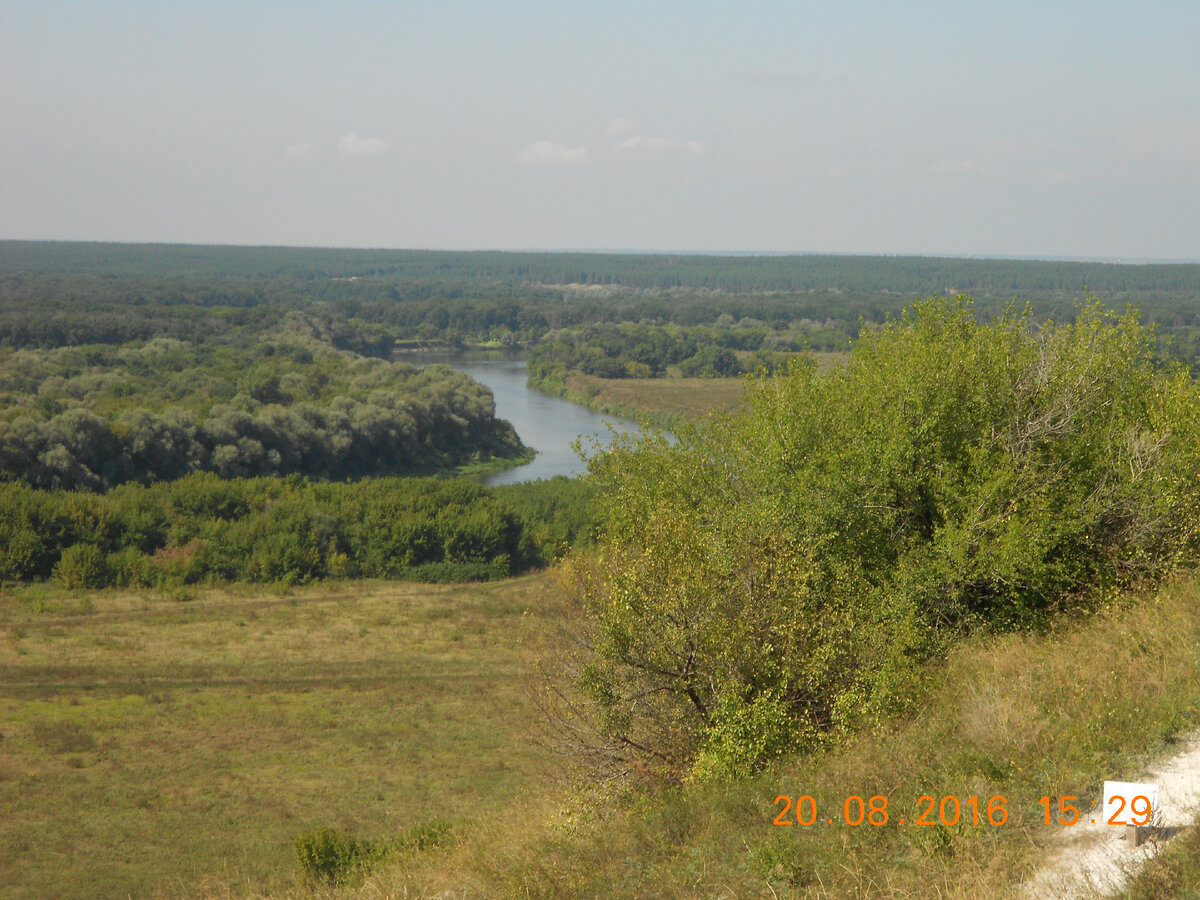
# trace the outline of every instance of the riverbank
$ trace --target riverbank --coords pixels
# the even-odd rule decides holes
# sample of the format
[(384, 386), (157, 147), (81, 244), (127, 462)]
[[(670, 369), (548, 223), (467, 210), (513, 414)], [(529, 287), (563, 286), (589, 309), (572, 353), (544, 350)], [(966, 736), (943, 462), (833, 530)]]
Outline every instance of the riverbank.
[[(588, 375), (575, 371), (557, 372), (543, 378), (530, 377), (529, 386), (552, 396), (559, 397), (599, 413), (635, 419), (672, 431), (683, 420), (699, 418), (712, 412), (731, 411), (739, 405), (745, 393), (746, 375), (718, 378), (679, 376), (677, 367), (672, 367), (666, 377), (609, 379)], [(839, 352), (809, 352), (818, 372), (826, 372), (845, 359), (846, 354)]]
[(457, 467), (449, 477), (471, 477), (486, 476), (508, 471), (530, 463), (535, 459), (538, 451), (531, 447), (523, 446), (523, 450), (516, 456), (500, 457), (492, 457), (486, 460), (476, 461)]

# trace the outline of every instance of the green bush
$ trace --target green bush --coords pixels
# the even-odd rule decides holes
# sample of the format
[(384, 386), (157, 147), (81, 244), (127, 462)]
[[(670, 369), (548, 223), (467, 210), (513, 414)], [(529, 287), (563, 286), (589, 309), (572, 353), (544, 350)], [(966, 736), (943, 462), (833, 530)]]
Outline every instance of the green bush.
[(302, 878), (307, 884), (343, 884), (357, 874), (363, 874), (393, 853), (410, 853), (433, 849), (446, 843), (452, 835), (452, 826), (444, 820), (434, 820), (408, 828), (393, 840), (357, 838), (342, 830), (322, 828), (304, 833), (294, 840), (298, 864)]
[(42, 569), (41, 560), (47, 553), (40, 535), (30, 527), (3, 528), (0, 532), (0, 580), (18, 580), (26, 578)]
[(599, 727), (618, 752), (644, 754), (666, 766), (702, 772), (746, 772), (772, 756), (811, 747), (903, 708), (915, 689), (922, 665), (956, 636), (978, 628), (1029, 628), (1064, 608), (1141, 580), (1158, 578), (1197, 548), (1200, 486), (1200, 399), (1188, 373), (1158, 366), (1152, 333), (1131, 313), (1120, 317), (1087, 305), (1072, 324), (1035, 326), (1014, 311), (980, 325), (968, 300), (936, 299), (914, 305), (901, 319), (864, 333), (845, 364), (820, 377), (811, 363), (795, 362), (785, 375), (756, 381), (747, 410), (680, 431), (675, 445), (652, 435), (597, 456), (590, 466), (604, 493), (599, 559), (574, 563), (576, 590), (590, 611), (592, 655), (582, 665), (581, 687), (597, 706)]
[(126, 547), (121, 550), (107, 556), (106, 565), (110, 573), (112, 584), (118, 587), (151, 587), (159, 582), (158, 574), (151, 560), (135, 547)]
[(709, 345), (701, 348), (692, 356), (680, 362), (679, 367), (681, 374), (686, 377), (728, 377), (740, 374), (742, 370), (734, 353), (727, 349)]
[(299, 835), (294, 841), (299, 868), (304, 881), (311, 883), (339, 884), (343, 882), (352, 871), (362, 863), (367, 851), (366, 845), (346, 832), (329, 828), (321, 828)]
[(111, 575), (104, 552), (95, 544), (81, 543), (66, 547), (54, 569), (54, 578), (62, 586), (69, 589), (80, 589), (105, 587), (111, 583)]

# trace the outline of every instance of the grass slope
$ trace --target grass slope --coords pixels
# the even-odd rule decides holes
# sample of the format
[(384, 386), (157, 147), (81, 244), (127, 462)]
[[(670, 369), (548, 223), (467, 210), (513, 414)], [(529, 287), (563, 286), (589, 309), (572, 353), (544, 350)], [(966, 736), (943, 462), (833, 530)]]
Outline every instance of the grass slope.
[[(927, 675), (927, 700), (914, 716), (829, 754), (788, 761), (752, 779), (667, 786), (560, 788), (549, 755), (529, 739), (538, 721), (522, 684), (529, 665), (529, 609), (547, 610), (549, 623), (563, 611), (551, 575), (458, 587), (338, 581), (285, 595), (230, 588), (185, 600), (117, 593), (70, 595), (29, 588), (0, 600), (0, 894), (6, 897), (312, 897), (296, 878), (293, 837), (318, 826), (334, 826), (368, 838), (386, 838), (434, 819), (454, 822), (454, 844), (387, 863), (363, 880), (314, 892), (329, 898), (455, 897), (1014, 897), (1063, 827), (1043, 825), (1040, 796), (1076, 795), (1085, 810), (1105, 779), (1135, 780), (1147, 758), (1170, 751), (1173, 735), (1200, 725), (1200, 584), (1188, 579), (1044, 635), (1010, 635), (972, 641)], [(914, 825), (922, 796), (968, 798), (1005, 797), (1005, 824)], [(1184, 833), (1165, 862), (1133, 885), (1130, 898), (1180, 897), (1195, 886), (1194, 834)], [(779, 794), (813, 796), (821, 815), (814, 826), (773, 826)], [(850, 826), (841, 821), (849, 795), (888, 797), (889, 824)]]
[[(396, 867), (338, 898), (457, 896), (666, 898), (1015, 897), (1061, 834), (1057, 797), (1074, 795), (1086, 815), (1106, 779), (1135, 780), (1150, 757), (1170, 753), (1175, 735), (1200, 725), (1200, 585), (1188, 580), (1044, 635), (1011, 635), (971, 641), (929, 676), (927, 700), (914, 716), (881, 733), (862, 737), (836, 752), (787, 762), (750, 780), (701, 783), (566, 797), (559, 815), (539, 826), (490, 823), (421, 866)], [(779, 794), (813, 796), (820, 814), (813, 826), (772, 826)], [(887, 796), (889, 824), (850, 826), (843, 821), (847, 797)], [(1155, 884), (1195, 884), (1195, 869), (1182, 862), (1147, 874), (1135, 897), (1168, 897)], [(916, 823), (924, 796), (957, 798), (964, 818), (953, 825)], [(1004, 797), (1003, 825), (986, 824), (987, 800)], [(968, 824), (965, 804), (969, 796), (980, 797), (980, 825)], [(1054, 825), (1044, 825), (1040, 797), (1052, 797)], [(1196, 841), (1187, 832), (1178, 837), (1181, 857)]]
[(294, 836), (316, 827), (331, 826), (381, 838), (433, 819), (470, 820), (510, 805), (529, 791), (540, 791), (544, 756), (524, 738), (532, 713), (523, 690), (522, 616), (545, 593), (543, 576), (492, 584), (448, 587), (374, 582), (334, 583), (281, 595), (243, 588), (209, 592), (186, 602), (139, 594), (41, 595), (32, 590), (0, 597), (0, 893), (11, 898), (167, 896), (288, 890), (295, 880)]

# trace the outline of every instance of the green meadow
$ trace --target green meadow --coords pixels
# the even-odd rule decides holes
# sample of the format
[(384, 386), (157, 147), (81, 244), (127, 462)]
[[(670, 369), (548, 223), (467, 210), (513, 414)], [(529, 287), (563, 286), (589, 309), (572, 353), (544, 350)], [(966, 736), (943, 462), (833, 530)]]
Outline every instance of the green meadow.
[[(553, 573), (469, 586), (333, 581), (285, 592), (240, 587), (197, 591), (191, 600), (116, 592), (69, 593), (35, 586), (6, 593), (0, 606), (0, 897), (326, 897), (1012, 897), (1054, 849), (1063, 829), (1043, 825), (1039, 797), (1077, 794), (1086, 807), (1106, 778), (1134, 778), (1148, 760), (1171, 752), (1179, 734), (1200, 725), (1200, 586), (1186, 578), (1157, 591), (1114, 599), (1104, 610), (1040, 634), (985, 637), (965, 643), (926, 673), (921, 700), (910, 714), (826, 752), (779, 761), (753, 777), (733, 780), (588, 782), (586, 769), (551, 751), (530, 675), (537, 656), (559, 640), (571, 610)], [(449, 829), (442, 846), (394, 853), (327, 885), (302, 878), (293, 844), (298, 836), (329, 827), (364, 840), (388, 841), (428, 826)], [(924, 795), (1006, 799), (1004, 825), (900, 826)], [(1197, 882), (1193, 835), (1186, 832), (1131, 886), (1128, 897), (1156, 900), (1185, 895)], [(810, 795), (835, 825), (775, 827), (779, 795)], [(842, 806), (851, 795), (888, 797), (887, 827), (845, 825)]]
[(193, 600), (112, 591), (74, 595), (33, 587), (5, 593), (0, 605), (0, 895), (13, 898), (164, 896), (288, 891), (296, 884), (295, 837), (315, 828), (332, 827), (367, 836), (389, 835), (437, 820), (456, 828), (545, 791), (547, 754), (528, 738), (534, 715), (524, 686), (526, 611), (545, 607), (546, 578), (535, 576), (484, 585), (440, 586), (377, 582), (334, 582), (284, 593), (236, 588), (197, 591)]

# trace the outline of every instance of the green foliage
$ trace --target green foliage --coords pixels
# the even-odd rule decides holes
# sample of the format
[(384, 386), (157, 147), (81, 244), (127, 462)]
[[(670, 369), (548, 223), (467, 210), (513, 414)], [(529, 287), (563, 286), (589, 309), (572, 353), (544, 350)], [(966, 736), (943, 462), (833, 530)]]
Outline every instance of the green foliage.
[(770, 329), (758, 320), (744, 320), (735, 327), (728, 323), (716, 328), (638, 324), (576, 326), (550, 332), (530, 351), (528, 367), (532, 383), (546, 387), (569, 370), (609, 379), (658, 377), (665, 374), (669, 366), (677, 365), (685, 377), (730, 377), (744, 372), (734, 350), (755, 351), (754, 365), (770, 365), (776, 358), (777, 351), (798, 351), (808, 346), (807, 329)]
[(489, 489), (467, 479), (371, 479), (350, 483), (314, 483), (298, 477), (223, 480), (210, 473), (198, 473), (152, 486), (124, 485), (105, 494), (38, 490), (14, 484), (0, 484), (0, 578), (15, 582), (52, 577), (65, 587), (177, 587), (202, 581), (304, 582), (327, 577), (357, 576), (412, 579), (438, 582), (488, 580), (519, 573), (559, 558), (569, 546), (589, 542), (592, 536), (591, 488), (566, 478)]
[(351, 836), (347, 832), (330, 828), (322, 828), (300, 834), (294, 841), (299, 869), (304, 880), (310, 883), (323, 883), (333, 885), (343, 882), (355, 868), (361, 866), (370, 851), (370, 845)]
[(212, 471), (226, 478), (298, 473), (314, 478), (341, 479), (390, 474), (426, 474), (497, 458), (514, 459), (526, 452), (509, 424), (495, 418), (492, 393), (465, 374), (440, 365), (417, 368), (334, 350), (309, 337), (285, 333), (248, 342), (214, 341), (199, 344), (160, 337), (142, 344), (0, 352), (0, 478), (19, 479), (35, 486), (102, 490), (127, 481), (146, 483), (174, 479), (195, 471)]
[(548, 563), (562, 558), (571, 548), (591, 546), (596, 538), (595, 490), (593, 485), (584, 480), (556, 476), (552, 479), (528, 483), (499, 486), (492, 489), (492, 495), (512, 509), (520, 521), (531, 552), (540, 560)]
[(81, 589), (102, 587), (109, 583), (110, 575), (103, 551), (93, 543), (79, 543), (66, 547), (54, 569), (55, 580), (64, 587), (71, 589)]
[(957, 635), (982, 627), (1019, 628), (1037, 624), (1065, 605), (1162, 575), (1196, 549), (1200, 532), (1200, 399), (1186, 372), (1156, 367), (1153, 334), (1131, 313), (1120, 317), (1086, 305), (1072, 324), (1035, 327), (1028, 316), (1010, 311), (982, 326), (967, 299), (918, 302), (898, 320), (863, 333), (846, 364), (823, 376), (799, 360), (784, 375), (755, 382), (747, 411), (679, 432), (675, 445), (652, 436), (594, 457), (590, 469), (604, 489), (604, 537), (595, 564), (576, 564), (576, 588), (592, 614), (594, 654), (580, 683), (599, 711), (601, 729), (615, 746), (700, 773), (747, 772), (771, 757), (811, 747), (904, 708), (913, 695), (921, 665)]
[(731, 377), (742, 373), (742, 369), (735, 354), (727, 348), (708, 345), (700, 348), (695, 354), (680, 363), (680, 372), (685, 377)]
[(441, 847), (452, 835), (452, 825), (442, 820), (434, 820), (414, 826), (392, 840), (356, 838), (345, 831), (329, 828), (316, 829), (297, 836), (294, 841), (299, 869), (303, 880), (310, 885), (322, 884), (335, 885), (342, 884), (355, 875), (362, 875), (394, 853), (414, 852)]

